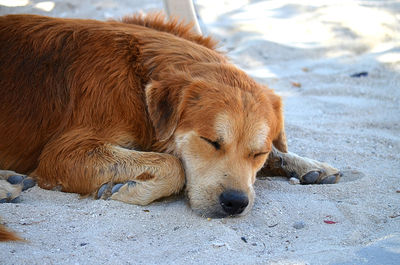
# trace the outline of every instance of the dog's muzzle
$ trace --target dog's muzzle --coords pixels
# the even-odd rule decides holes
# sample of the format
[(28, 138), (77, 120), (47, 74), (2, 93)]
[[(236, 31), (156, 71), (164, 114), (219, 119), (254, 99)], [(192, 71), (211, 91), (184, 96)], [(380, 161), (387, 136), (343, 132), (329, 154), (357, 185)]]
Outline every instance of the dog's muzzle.
[(244, 193), (240, 191), (234, 190), (225, 190), (219, 197), (219, 201), (222, 208), (228, 215), (237, 215), (241, 213), (245, 210), (249, 203), (249, 201), (248, 196)]

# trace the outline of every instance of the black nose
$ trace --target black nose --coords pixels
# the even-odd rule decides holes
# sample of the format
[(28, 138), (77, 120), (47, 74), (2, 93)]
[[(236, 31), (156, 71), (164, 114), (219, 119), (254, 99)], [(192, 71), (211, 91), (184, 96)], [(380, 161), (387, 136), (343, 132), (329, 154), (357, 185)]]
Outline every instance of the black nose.
[(234, 190), (227, 190), (222, 193), (219, 198), (220, 203), (224, 211), (230, 215), (234, 215), (242, 213), (247, 206), (249, 202), (247, 195), (240, 191)]

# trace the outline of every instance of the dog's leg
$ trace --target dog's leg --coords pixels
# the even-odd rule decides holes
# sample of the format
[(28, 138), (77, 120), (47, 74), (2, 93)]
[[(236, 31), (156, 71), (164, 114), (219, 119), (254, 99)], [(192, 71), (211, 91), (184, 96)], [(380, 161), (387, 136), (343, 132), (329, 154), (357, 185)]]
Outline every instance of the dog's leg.
[(302, 184), (331, 184), (336, 183), (339, 181), (341, 174), (339, 170), (326, 163), (319, 162), (308, 158), (302, 157), (290, 152), (285, 153), (280, 151), (273, 147), (268, 159), (264, 166), (259, 173), (260, 175), (293, 177), (298, 178)]
[(96, 195), (99, 198), (108, 198), (134, 204), (143, 205), (148, 204), (157, 199), (181, 192), (185, 182), (184, 172), (180, 161), (175, 157), (169, 154), (149, 152), (142, 152), (127, 150), (122, 150), (119, 152), (128, 152), (129, 159), (126, 161), (128, 163), (122, 170), (125, 174), (117, 175), (109, 182), (102, 185)]
[(0, 203), (11, 202), (19, 202), (19, 197), (22, 191), (26, 190), (32, 187), (36, 184), (33, 179), (24, 175), (16, 173), (13, 171), (4, 170), (0, 170)]
[(177, 193), (183, 188), (185, 180), (183, 168), (179, 160), (174, 156), (162, 153), (146, 152), (141, 152), (120, 147), (98, 138), (95, 134), (91, 134), (89, 129), (82, 129), (69, 132), (52, 141), (43, 149), (38, 166), (31, 175), (37, 180), (40, 187), (48, 189), (54, 189), (86, 195), (92, 194), (99, 198), (109, 198), (135, 204), (144, 205), (157, 199)]

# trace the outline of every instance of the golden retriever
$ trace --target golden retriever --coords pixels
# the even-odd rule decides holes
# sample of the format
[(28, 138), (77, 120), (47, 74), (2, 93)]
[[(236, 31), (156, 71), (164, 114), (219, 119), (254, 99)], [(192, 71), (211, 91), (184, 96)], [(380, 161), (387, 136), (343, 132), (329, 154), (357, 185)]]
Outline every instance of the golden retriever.
[(257, 172), (263, 168), (264, 173), (271, 175), (295, 176), (303, 183), (336, 183), (340, 176), (339, 171), (328, 165), (287, 152), (281, 98), (270, 89), (257, 83), (245, 73), (230, 63), (226, 56), (215, 49), (216, 41), (192, 32), (190, 26), (178, 23), (174, 20), (166, 21), (161, 15), (127, 17), (120, 21), (103, 21), (53, 18), (33, 15), (9, 15), (0, 17), (0, 166), (0, 201), (5, 202), (16, 200), (22, 190), (31, 187), (35, 181), (43, 188), (113, 199), (135, 204), (144, 205), (162, 197), (177, 193), (185, 187), (191, 208), (202, 216), (219, 217), (247, 214), (254, 201), (254, 184)]

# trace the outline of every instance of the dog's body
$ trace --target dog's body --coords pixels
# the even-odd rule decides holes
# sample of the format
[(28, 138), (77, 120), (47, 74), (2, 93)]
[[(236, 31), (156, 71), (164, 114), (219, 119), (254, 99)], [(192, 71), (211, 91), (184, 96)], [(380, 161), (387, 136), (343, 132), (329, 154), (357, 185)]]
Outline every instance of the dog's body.
[[(214, 49), (215, 41), (190, 32), (190, 27), (164, 21), (160, 16), (126, 18), (121, 22), (104, 22), (88, 20), (60, 19), (29, 15), (0, 16), (0, 168), (32, 176), (42, 188), (85, 194), (92, 194), (136, 204), (148, 204), (156, 199), (181, 191), (185, 183), (191, 207), (201, 214), (209, 216), (244, 214), (250, 209), (254, 198), (253, 185), (257, 173), (269, 157), (265, 170), (272, 174), (295, 175), (304, 183), (333, 183), (339, 180), (339, 172), (328, 165), (287, 153), (281, 99), (270, 89), (260, 86), (244, 73), (229, 63), (225, 56)], [(10, 189), (24, 181), (6, 181), (19, 175), (0, 170), (0, 198), (13, 199), (21, 189), (10, 197)]]

